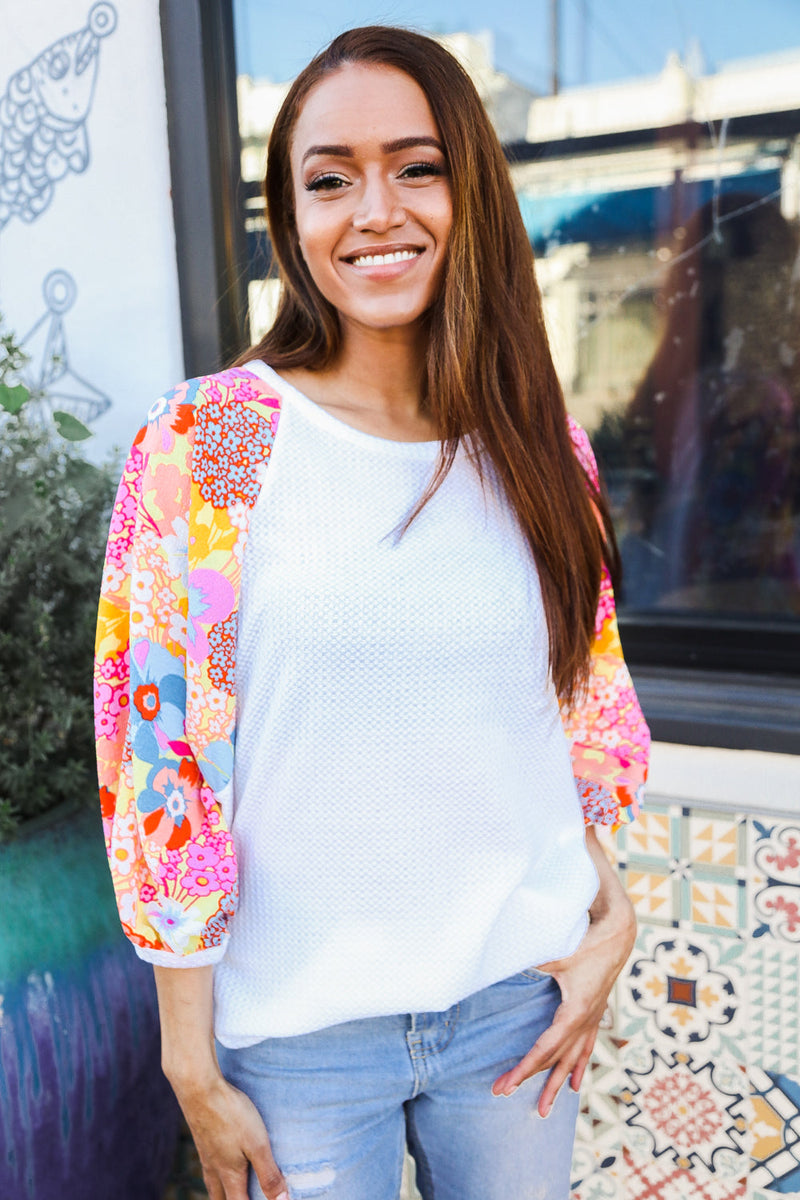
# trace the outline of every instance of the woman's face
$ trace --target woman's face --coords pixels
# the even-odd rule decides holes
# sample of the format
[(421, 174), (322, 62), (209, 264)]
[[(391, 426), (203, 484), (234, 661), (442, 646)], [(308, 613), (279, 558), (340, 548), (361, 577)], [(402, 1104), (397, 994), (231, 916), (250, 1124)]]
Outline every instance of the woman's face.
[(422, 88), (409, 76), (394, 67), (356, 64), (344, 66), (321, 81), (308, 95), (300, 111), (290, 150), (297, 233), (303, 257), (319, 290), (339, 312), (345, 337), (356, 329), (379, 331), (415, 330), (415, 325), (438, 293), (452, 219), (451, 189), (439, 132)]

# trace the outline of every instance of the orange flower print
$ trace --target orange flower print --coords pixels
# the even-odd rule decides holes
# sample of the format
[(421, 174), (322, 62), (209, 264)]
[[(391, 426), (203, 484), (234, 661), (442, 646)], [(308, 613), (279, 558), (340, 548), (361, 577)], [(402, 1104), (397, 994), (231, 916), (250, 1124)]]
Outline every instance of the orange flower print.
[(161, 706), (158, 687), (155, 683), (140, 684), (134, 691), (133, 701), (139, 713), (144, 720), (151, 721), (158, 715)]

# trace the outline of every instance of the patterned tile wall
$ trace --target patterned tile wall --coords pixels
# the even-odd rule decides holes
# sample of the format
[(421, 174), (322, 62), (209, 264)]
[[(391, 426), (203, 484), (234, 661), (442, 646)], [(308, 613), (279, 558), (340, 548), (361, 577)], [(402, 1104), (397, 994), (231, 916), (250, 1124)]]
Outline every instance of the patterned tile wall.
[[(800, 1195), (800, 823), (650, 803), (639, 820), (608, 843), (639, 915), (639, 933), (635, 949), (612, 998), (585, 1085), (574, 1154), (572, 1200), (773, 1200)], [(205, 1195), (197, 1163), (176, 1173), (168, 1196), (188, 1200)], [(410, 1178), (404, 1179), (403, 1200), (419, 1198)]]
[(781, 1196), (800, 1196), (800, 822), (652, 803), (637, 822), (619, 833), (612, 852), (640, 919), (636, 947), (614, 994), (584, 1093), (573, 1164), (573, 1200), (774, 1200)]

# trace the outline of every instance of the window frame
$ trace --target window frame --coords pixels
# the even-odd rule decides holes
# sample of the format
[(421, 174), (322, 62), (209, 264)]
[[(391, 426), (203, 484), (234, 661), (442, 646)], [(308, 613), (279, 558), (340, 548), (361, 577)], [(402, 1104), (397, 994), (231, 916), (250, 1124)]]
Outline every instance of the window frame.
[(232, 0), (159, 0), (174, 218), (185, 370), (190, 377), (220, 369), (247, 345), (247, 250), (241, 177), (241, 156), (236, 89), (236, 65)]

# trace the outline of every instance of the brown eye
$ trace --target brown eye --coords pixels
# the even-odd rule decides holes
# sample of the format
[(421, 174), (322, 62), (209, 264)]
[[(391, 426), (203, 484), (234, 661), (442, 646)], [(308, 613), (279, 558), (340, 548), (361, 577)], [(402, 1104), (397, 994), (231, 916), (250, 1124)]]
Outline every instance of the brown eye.
[(317, 176), (308, 181), (304, 186), (306, 191), (333, 191), (338, 190), (346, 186), (347, 181), (342, 177), (332, 173)]
[(444, 168), (441, 164), (432, 162), (420, 162), (410, 164), (403, 168), (400, 173), (400, 177), (406, 179), (420, 179), (428, 177), (441, 177), (446, 173)]

